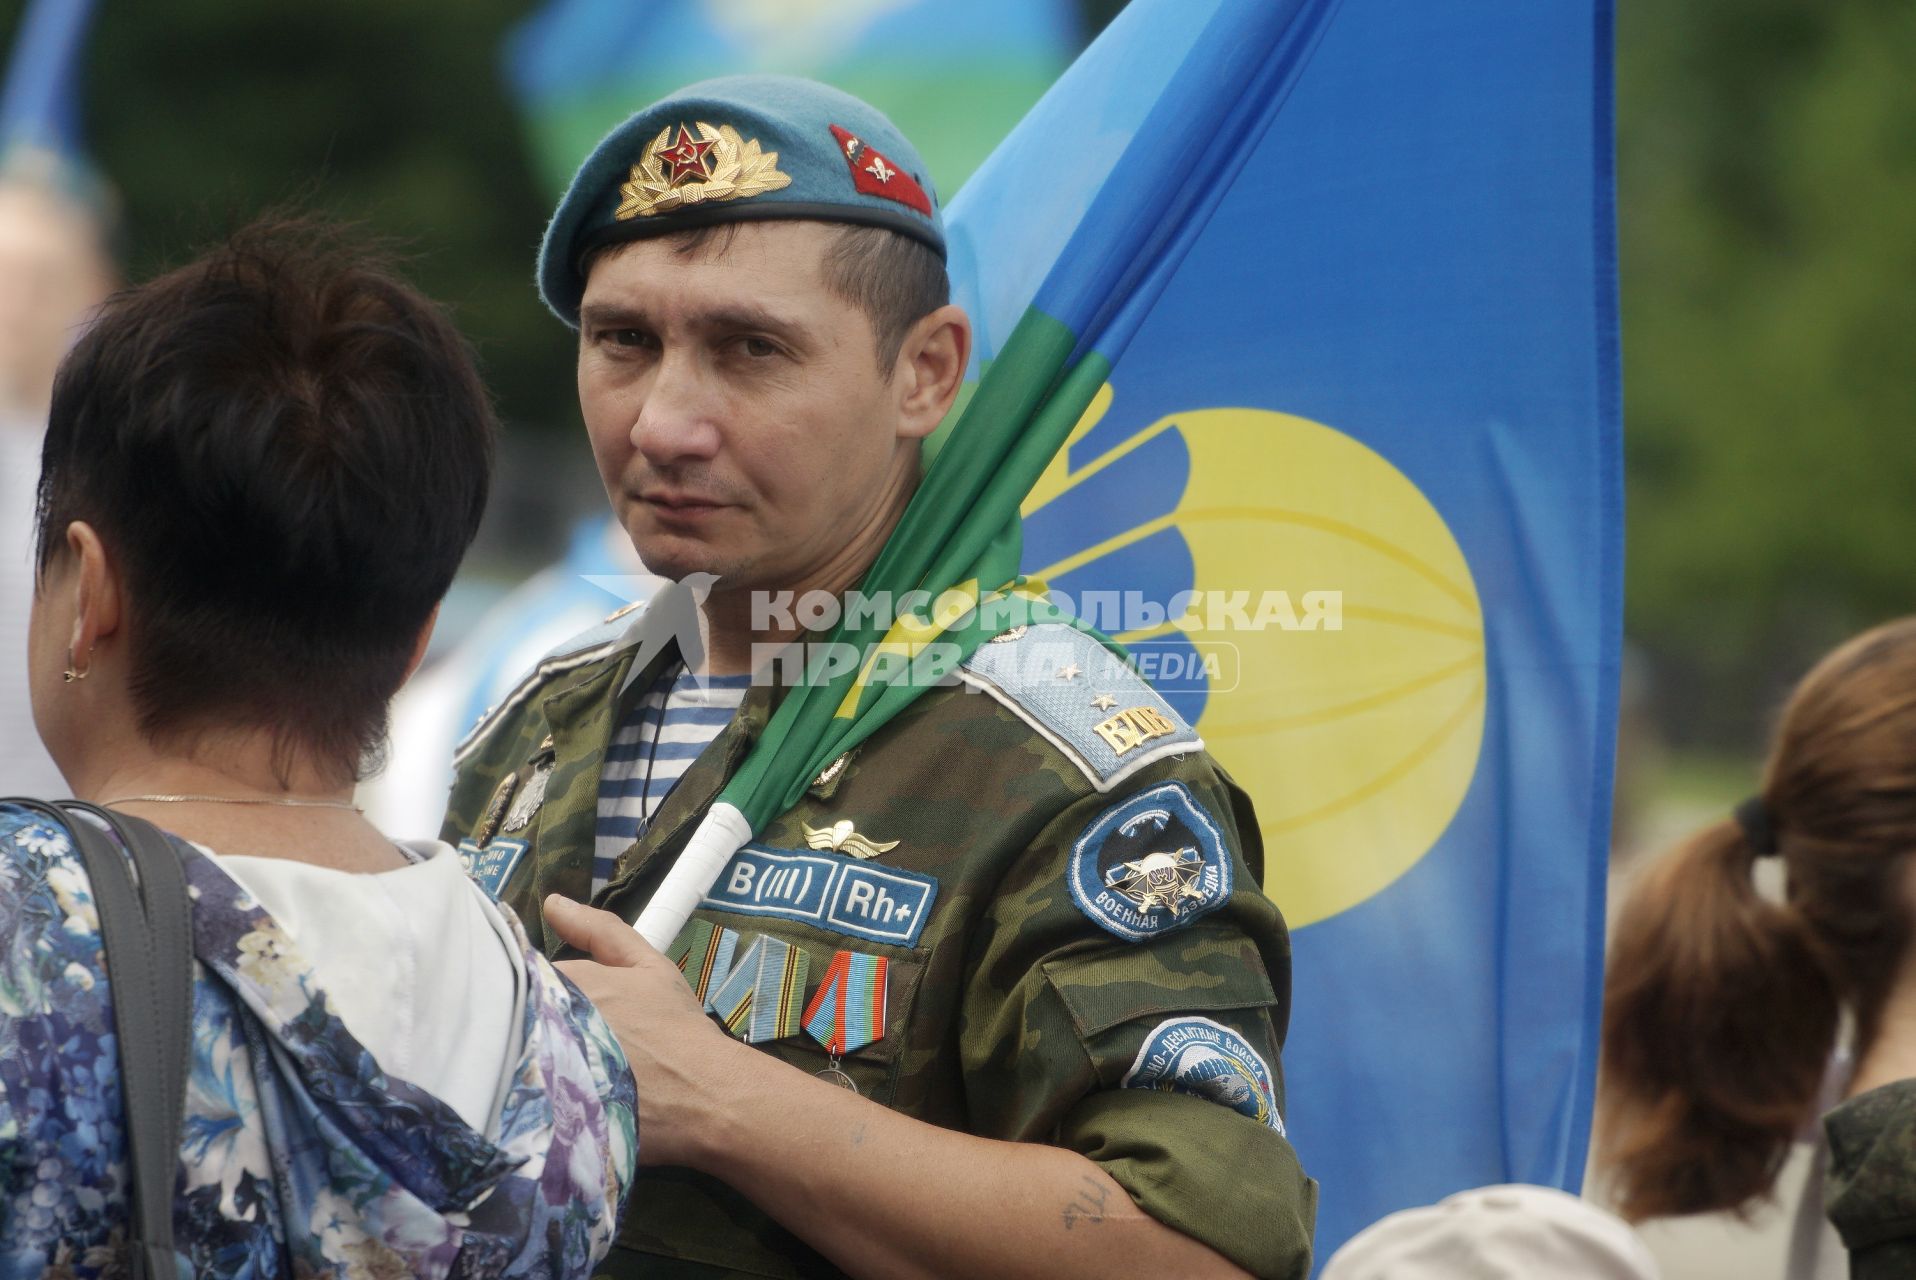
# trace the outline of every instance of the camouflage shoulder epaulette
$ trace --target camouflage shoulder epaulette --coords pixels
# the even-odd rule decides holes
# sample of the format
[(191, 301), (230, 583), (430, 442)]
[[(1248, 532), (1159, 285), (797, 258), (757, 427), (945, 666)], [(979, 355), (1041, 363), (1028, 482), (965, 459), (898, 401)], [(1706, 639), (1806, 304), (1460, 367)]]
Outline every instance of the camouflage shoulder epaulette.
[(537, 661), (505, 697), (485, 712), (455, 747), (453, 762), (456, 768), (478, 747), (491, 730), (555, 677), (617, 654), (624, 645), (631, 643), (633, 630), (646, 602), (640, 601), (622, 607), (606, 617), (603, 621), (572, 636), (555, 646)]
[(1202, 750), (1203, 743), (1193, 728), (1149, 685), (1095, 637), (1063, 622), (1020, 627), (979, 647), (958, 673), (963, 681), (991, 695), (1064, 753), (1100, 792), (1109, 791), (1138, 770), (1166, 756)]

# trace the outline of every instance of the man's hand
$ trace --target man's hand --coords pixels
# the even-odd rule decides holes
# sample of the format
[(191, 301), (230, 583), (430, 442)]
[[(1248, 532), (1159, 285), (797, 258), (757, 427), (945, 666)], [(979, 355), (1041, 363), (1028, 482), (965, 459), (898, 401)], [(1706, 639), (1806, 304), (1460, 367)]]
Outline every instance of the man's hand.
[(697, 1165), (693, 1142), (704, 1130), (697, 1120), (701, 1100), (721, 1079), (726, 1079), (757, 1057), (710, 1020), (675, 965), (647, 943), (620, 917), (552, 894), (543, 903), (546, 921), (567, 944), (593, 957), (589, 960), (562, 961), (557, 966), (583, 991), (611, 1027), (625, 1051), (637, 1083), (641, 1164), (651, 1165)]

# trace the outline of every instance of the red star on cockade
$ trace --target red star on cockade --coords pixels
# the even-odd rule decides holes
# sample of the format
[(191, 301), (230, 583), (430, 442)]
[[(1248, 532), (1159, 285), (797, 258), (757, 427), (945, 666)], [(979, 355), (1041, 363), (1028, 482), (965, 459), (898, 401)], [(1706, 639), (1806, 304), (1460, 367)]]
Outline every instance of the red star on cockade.
[(658, 152), (658, 158), (667, 165), (667, 178), (670, 185), (675, 186), (688, 179), (703, 181), (710, 176), (706, 156), (715, 144), (711, 141), (695, 138), (687, 127), (681, 123), (675, 144)]

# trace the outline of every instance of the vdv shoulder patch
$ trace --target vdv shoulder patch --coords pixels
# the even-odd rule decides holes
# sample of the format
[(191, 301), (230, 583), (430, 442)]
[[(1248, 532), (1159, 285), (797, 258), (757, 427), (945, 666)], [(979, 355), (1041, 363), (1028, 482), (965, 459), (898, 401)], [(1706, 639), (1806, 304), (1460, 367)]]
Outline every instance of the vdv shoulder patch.
[(1092, 636), (1066, 623), (1048, 622), (1029, 626), (1021, 637), (1009, 633), (997, 642), (981, 644), (959, 671), (961, 680), (992, 695), (1058, 748), (1084, 773), (1098, 791), (1107, 791), (1144, 766), (1169, 755), (1202, 749), (1200, 736), (1138, 674)]
[(482, 847), (469, 839), (460, 842), (458, 851), (463, 869), (495, 901), (529, 846), (527, 840), (495, 838)]
[(1120, 1086), (1183, 1093), (1218, 1102), (1283, 1134), (1286, 1128), (1278, 1109), (1271, 1068), (1246, 1039), (1233, 1029), (1203, 1017), (1185, 1017), (1163, 1021), (1148, 1036)]
[(1070, 895), (1084, 914), (1111, 933), (1127, 941), (1139, 941), (1183, 926), (1223, 905), (1232, 891), (1235, 871), (1221, 829), (1182, 782), (1169, 782), (1139, 793), (1106, 810), (1073, 844), (1068, 873)]
[(844, 856), (808, 854), (748, 843), (733, 857), (701, 904), (719, 910), (800, 921), (831, 932), (901, 946), (914, 946), (926, 925), (940, 885), (933, 876), (860, 862)]

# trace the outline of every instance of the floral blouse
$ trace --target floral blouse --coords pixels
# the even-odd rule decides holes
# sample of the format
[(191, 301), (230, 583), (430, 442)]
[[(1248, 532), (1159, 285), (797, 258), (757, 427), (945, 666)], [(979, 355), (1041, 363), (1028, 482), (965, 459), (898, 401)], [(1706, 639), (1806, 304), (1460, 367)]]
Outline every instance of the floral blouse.
[[(294, 943), (262, 906), (210, 859), (178, 841), (194, 906), (195, 989), (190, 1075), (175, 1204), (176, 1248), (195, 1277), (584, 1277), (611, 1246), (637, 1159), (636, 1100), (630, 1070), (612, 1034), (585, 998), (530, 946), (516, 919), (505, 913), (529, 977), (520, 1059), (493, 1138), (471, 1129), (444, 1101), (386, 1072), (343, 1025)], [(98, 922), (82, 863), (66, 832), (28, 811), (0, 805), (0, 1276), (87, 1277), (122, 1274), (128, 1177), (117, 1053)]]

